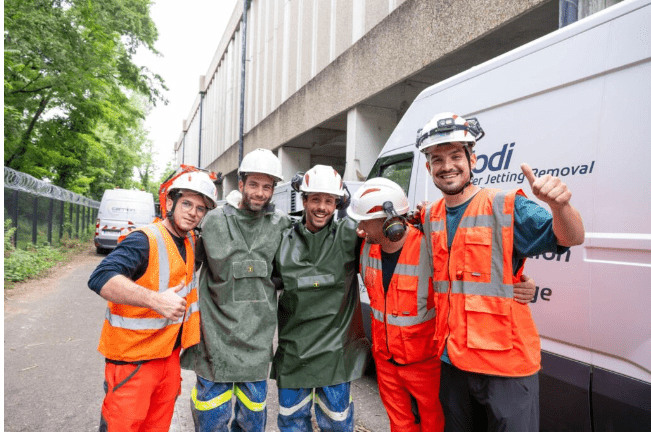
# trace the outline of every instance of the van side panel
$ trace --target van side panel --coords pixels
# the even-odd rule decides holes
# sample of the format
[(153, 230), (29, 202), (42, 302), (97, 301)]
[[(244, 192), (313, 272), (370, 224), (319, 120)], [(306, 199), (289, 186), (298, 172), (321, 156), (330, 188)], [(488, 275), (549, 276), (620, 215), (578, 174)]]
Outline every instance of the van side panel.
[(542, 352), (541, 359), (541, 370), (539, 375), (540, 385), (540, 402), (542, 410), (540, 417), (540, 429), (544, 431), (588, 431), (592, 429), (590, 401), (591, 368), (589, 364), (573, 361), (558, 355)]
[(595, 367), (593, 377), (594, 431), (651, 431), (651, 385), (634, 379), (623, 377), (615, 373)]
[[(531, 308), (541, 336), (544, 360), (541, 375), (541, 428), (548, 430), (641, 430), (651, 423), (651, 324), (648, 320), (651, 270), (651, 148), (649, 140), (651, 113), (651, 5), (649, 0), (631, 0), (619, 4), (422, 91), (406, 113), (382, 150), (379, 159), (410, 147), (415, 150), (415, 186), (410, 187), (411, 206), (426, 198), (431, 202), (441, 198), (425, 169), (425, 157), (414, 148), (416, 132), (437, 112), (452, 111), (464, 117), (477, 116), (487, 136), (474, 147), (477, 158), (474, 183), (480, 187), (521, 188), (534, 200), (529, 184), (521, 172), (520, 163), (528, 162), (538, 177), (547, 174), (560, 177), (572, 189), (572, 204), (581, 212), (586, 230), (586, 242), (562, 255), (545, 254), (529, 260), (524, 272), (535, 279), (537, 288)], [(559, 408), (573, 410), (568, 415)]]

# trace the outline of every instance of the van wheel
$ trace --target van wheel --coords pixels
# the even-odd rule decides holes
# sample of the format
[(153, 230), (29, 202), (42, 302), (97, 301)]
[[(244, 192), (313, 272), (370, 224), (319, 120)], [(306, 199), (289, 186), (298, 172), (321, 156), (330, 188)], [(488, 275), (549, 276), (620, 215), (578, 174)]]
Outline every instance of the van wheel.
[(98, 247), (96, 247), (96, 250), (97, 254), (103, 255), (107, 253), (107, 252), (104, 248)]

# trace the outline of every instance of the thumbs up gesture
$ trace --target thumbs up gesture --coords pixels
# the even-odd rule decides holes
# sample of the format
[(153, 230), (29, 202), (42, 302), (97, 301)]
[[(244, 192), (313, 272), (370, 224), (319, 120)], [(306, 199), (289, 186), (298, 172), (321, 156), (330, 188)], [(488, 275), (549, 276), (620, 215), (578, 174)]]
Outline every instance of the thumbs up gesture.
[(531, 187), (533, 194), (540, 200), (548, 204), (552, 209), (561, 207), (568, 204), (572, 194), (566, 184), (561, 181), (558, 177), (554, 177), (547, 173), (541, 177), (536, 177), (531, 168), (527, 163), (521, 163), (521, 169)]
[(161, 293), (156, 293), (158, 302), (154, 308), (154, 310), (167, 319), (175, 321), (183, 317), (185, 312), (186, 303), (185, 299), (176, 294), (185, 286), (185, 282), (183, 281), (176, 286), (172, 287)]

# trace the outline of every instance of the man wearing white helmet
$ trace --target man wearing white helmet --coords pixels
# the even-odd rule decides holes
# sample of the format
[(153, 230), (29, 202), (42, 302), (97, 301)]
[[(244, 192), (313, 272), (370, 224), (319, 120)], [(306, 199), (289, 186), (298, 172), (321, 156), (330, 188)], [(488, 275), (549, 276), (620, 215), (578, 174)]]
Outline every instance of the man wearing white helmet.
[(550, 206), (552, 214), (526, 198), (522, 190), (506, 192), (495, 189), (481, 189), (472, 183), (472, 172), (477, 160), (472, 148), (485, 134), (476, 119), (466, 119), (446, 111), (437, 115), (417, 133), (417, 146), (427, 157), (426, 167), (434, 183), (442, 191), (443, 199), (422, 210), (421, 215), (429, 251), (433, 259), (433, 281), (436, 292), (437, 324), (437, 353), (442, 359), (440, 398), (445, 414), (445, 429), (453, 431), (539, 431), (538, 374), (540, 367), (540, 340), (528, 306), (512, 302), (513, 286), (521, 279), (525, 258), (548, 252), (563, 253), (571, 246), (583, 243), (584, 231), (581, 215), (569, 202), (571, 191), (556, 177), (536, 178), (528, 164), (521, 165), (535, 195)]
[(365, 239), (362, 247), (360, 273), (369, 294), (371, 313), (372, 348), (380, 395), (389, 417), (392, 431), (441, 431), (443, 427), (443, 415), (438, 396), (440, 361), (432, 350), (434, 346), (435, 310), (429, 277), (431, 273), (426, 261), (422, 262), (424, 267), (419, 267), (425, 249), (421, 232), (412, 225), (407, 223), (403, 216), (410, 210), (407, 198), (397, 183), (385, 178), (375, 178), (366, 181), (356, 192), (352, 199), (349, 214), (360, 222), (358, 226)]
[[(266, 423), (267, 378), (273, 350), (272, 345), (276, 325), (277, 297), (275, 287), (271, 279), (273, 258), (280, 243), (282, 231), (290, 226), (290, 219), (270, 203), (276, 182), (282, 180), (280, 161), (270, 150), (257, 149), (244, 156), (239, 169), (239, 190), (242, 196), (238, 208), (229, 202), (208, 214), (202, 225), (202, 241), (197, 257), (203, 263), (199, 287), (199, 301), (201, 308), (201, 342), (182, 354), (182, 367), (196, 372), (197, 382), (192, 392), (192, 410), (196, 431), (264, 431)], [(229, 429), (229, 422), (233, 413), (233, 396), (235, 396), (234, 415)]]
[(343, 431), (354, 431), (354, 405), (351, 392), (351, 381), (361, 377), (367, 361), (368, 345), (364, 335), (358, 289), (357, 270), (359, 247), (355, 221), (349, 218), (334, 220), (335, 211), (346, 209), (349, 195), (340, 175), (330, 166), (316, 165), (303, 175), (297, 174), (292, 181), (293, 188), (301, 192), (304, 210), (302, 220), (283, 232), (283, 239), (276, 255), (276, 269), (285, 287), (279, 300), (278, 317), (278, 348), (274, 357), (271, 375), (277, 381), (280, 407), (277, 424), (281, 431), (311, 431), (311, 409), (314, 401), (317, 426), (322, 432)]
[[(365, 238), (361, 254), (360, 274), (368, 291), (371, 310), (372, 349), (376, 367), (380, 395), (389, 416), (392, 431), (442, 431), (444, 423), (443, 411), (438, 396), (441, 363), (437, 355), (435, 334), (437, 314), (434, 289), (431, 283), (432, 269), (423, 234), (420, 228), (408, 222), (405, 216), (409, 210), (407, 197), (397, 183), (385, 178), (373, 178), (365, 182), (353, 196), (349, 212), (350, 216), (358, 220), (359, 234)], [(519, 284), (513, 296), (517, 301), (527, 302), (531, 300), (535, 284), (530, 280)]]
[(186, 349), (198, 343), (200, 338), (197, 290), (194, 284), (194, 263), (196, 238), (193, 231), (210, 208), (215, 208), (216, 190), (211, 178), (203, 172), (192, 172), (181, 175), (171, 186), (166, 205), (169, 212), (163, 221), (139, 228), (131, 233), (102, 261), (89, 278), (88, 286), (109, 301), (98, 350), (106, 357), (105, 380), (105, 397), (101, 412), (100, 431), (168, 431), (181, 384), (179, 356), (181, 348)]

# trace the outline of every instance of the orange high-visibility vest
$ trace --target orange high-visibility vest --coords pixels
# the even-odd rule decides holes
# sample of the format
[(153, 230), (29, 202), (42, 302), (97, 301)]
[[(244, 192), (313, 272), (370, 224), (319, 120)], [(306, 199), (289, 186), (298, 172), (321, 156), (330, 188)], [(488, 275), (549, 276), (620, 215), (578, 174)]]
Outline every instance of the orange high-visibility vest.
[(410, 230), (401, 252), (387, 292), (383, 288), (380, 245), (363, 242), (360, 272), (364, 283), (367, 288), (370, 301), (373, 345), (373, 353), (388, 359), (393, 358), (398, 364), (409, 364), (419, 362), (436, 356), (435, 335), (435, 320), (436, 314), (433, 288), (431, 278), (431, 270), (422, 233), (410, 225)]
[(513, 282), (519, 282), (523, 267), (514, 274), (512, 263), (515, 194), (525, 195), (522, 190), (504, 192), (494, 189), (482, 189), (472, 199), (460, 221), (449, 252), (448, 247), (445, 203), (443, 199), (427, 208), (423, 214), (423, 223), (433, 261), (437, 316), (438, 356), (442, 354), (446, 344), (449, 358), (456, 368), (471, 372), (510, 377), (532, 375), (540, 369), (541, 348), (539, 336), (528, 305), (513, 301)]
[(177, 294), (186, 300), (186, 310), (184, 318), (174, 321), (168, 320), (151, 309), (109, 302), (98, 349), (107, 358), (120, 361), (140, 361), (167, 357), (172, 353), (179, 330), (183, 324), (181, 344), (184, 349), (200, 342), (200, 319), (197, 289), (194, 280), (195, 235), (191, 232), (185, 240), (186, 261), (184, 262), (171, 236), (161, 222), (137, 229), (147, 235), (149, 242), (149, 260), (147, 269), (144, 274), (136, 283), (152, 291), (162, 292), (185, 281), (186, 285)]

